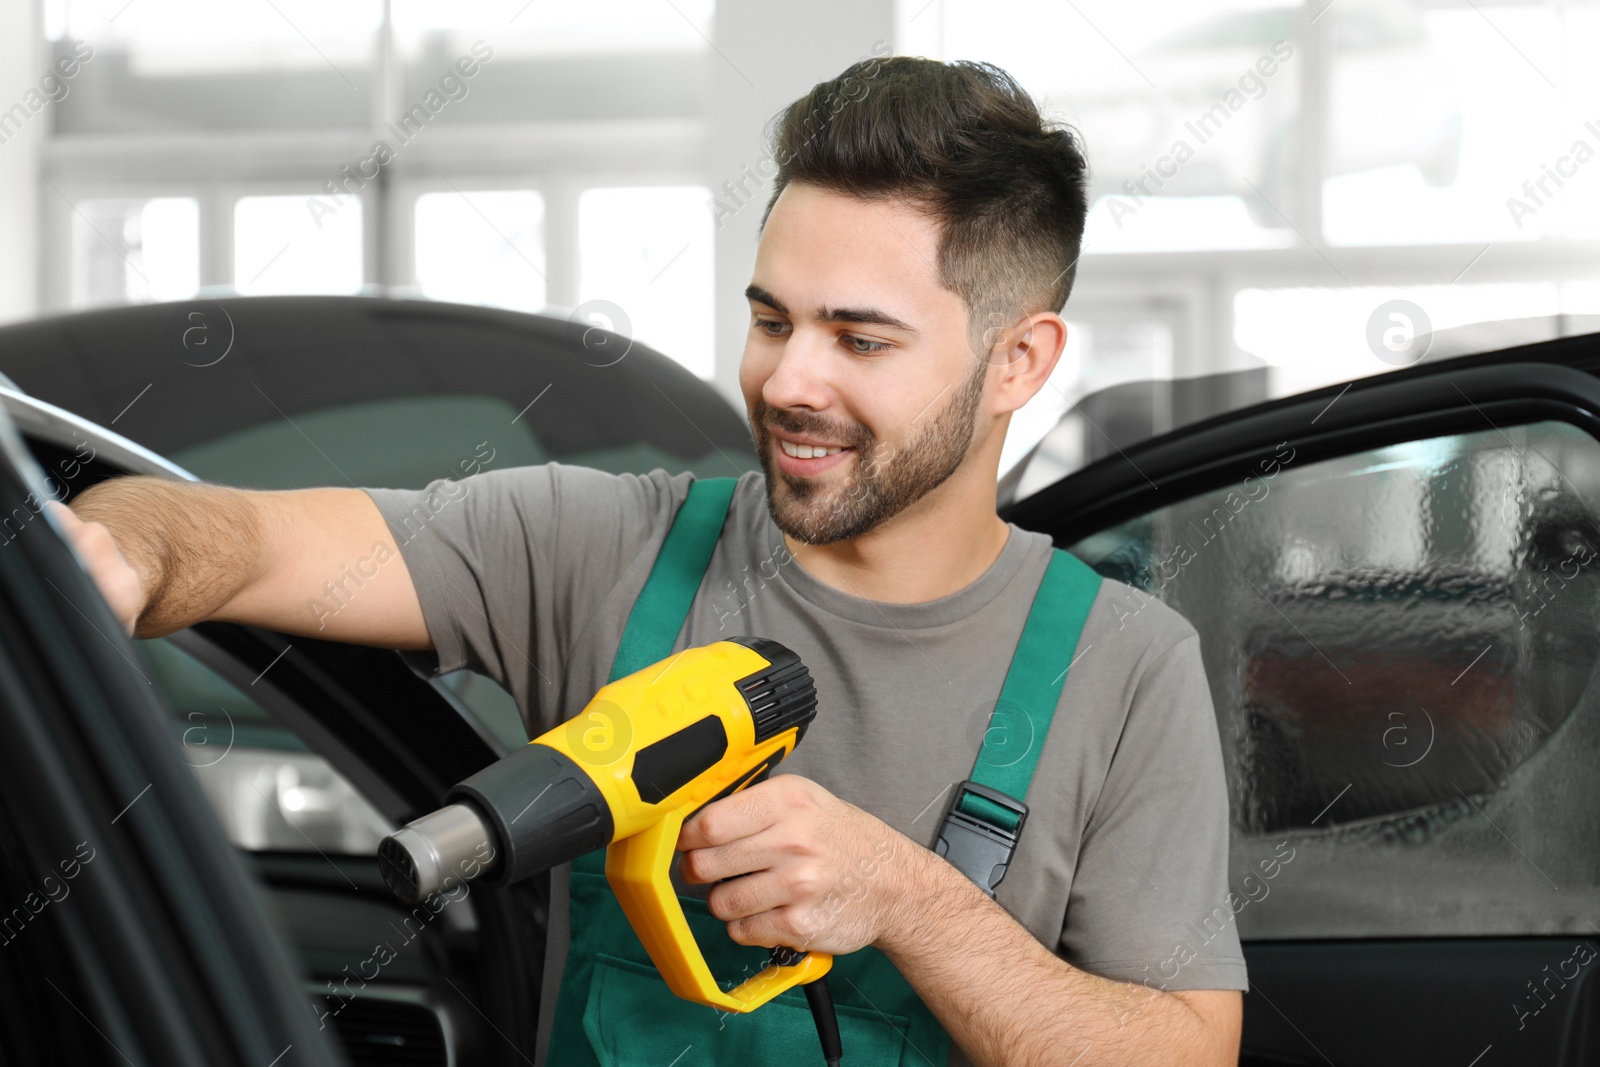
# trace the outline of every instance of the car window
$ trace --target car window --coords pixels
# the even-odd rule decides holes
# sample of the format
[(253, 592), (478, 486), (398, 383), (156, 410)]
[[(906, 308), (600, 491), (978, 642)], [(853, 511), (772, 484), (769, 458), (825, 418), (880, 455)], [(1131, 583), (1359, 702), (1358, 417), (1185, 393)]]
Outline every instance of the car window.
[(1298, 460), (1290, 443), (1230, 484), (1087, 538), (1070, 549), (1097, 569), (1134, 587), (1112, 607), (1125, 620), (1157, 598), (1186, 616), (1199, 633), (1222, 740), (1232, 803), (1232, 884), (1249, 894), (1250, 875), (1277, 860), (1271, 881), (1253, 880), (1277, 905), (1237, 911), (1241, 934), (1254, 939), (1452, 935), (1593, 934), (1588, 918), (1600, 879), (1600, 843), (1591, 816), (1600, 804), (1600, 524), (1600, 443), (1564, 422), (1541, 423), (1416, 441), (1320, 462)]
[[(286, 489), (334, 485), (419, 489), (438, 477), (463, 478), (483, 471), (547, 462), (553, 457), (538, 438), (536, 411), (532, 404), (521, 413), (500, 397), (481, 395), (442, 395), (430, 397), (407, 397), (340, 405), (267, 422), (170, 453), (169, 459), (207, 481), (255, 489)], [(645, 473), (660, 466), (674, 473), (692, 471), (703, 476), (728, 476), (759, 468), (753, 453), (708, 445), (706, 455), (688, 461), (643, 441), (616, 441), (562, 456), (560, 462), (610, 471)], [(505, 689), (485, 676), (462, 670), (437, 679), (509, 749), (529, 740), (515, 703)]]
[[(332, 406), (286, 419), (274, 419), (168, 453), (168, 458), (204, 479), (252, 488), (283, 489), (344, 484), (418, 489), (439, 477), (461, 478), (479, 471), (547, 462), (554, 456), (539, 440), (533, 404), (520, 412), (500, 397), (481, 395), (443, 395), (428, 397), (405, 397)], [(657, 467), (712, 476), (725, 476), (759, 468), (753, 454), (708, 446), (704, 455), (687, 460), (643, 441), (618, 441), (560, 455), (560, 462), (614, 472), (647, 472)]]
[(239, 688), (166, 638), (134, 642), (140, 668), (174, 713), (185, 761), (189, 764), (231, 842), (246, 850), (371, 854), (393, 827), (349, 782)]

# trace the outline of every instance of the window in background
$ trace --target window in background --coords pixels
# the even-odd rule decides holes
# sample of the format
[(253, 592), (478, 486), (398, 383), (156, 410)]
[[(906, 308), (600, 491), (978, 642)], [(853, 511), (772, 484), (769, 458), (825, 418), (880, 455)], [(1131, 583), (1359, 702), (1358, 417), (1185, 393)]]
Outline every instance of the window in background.
[[(361, 201), (353, 196), (317, 197), (292, 195), (243, 197), (237, 201), (234, 214), (234, 290), (243, 295), (318, 294), (353, 294), (362, 287), (363, 277)], [(333, 203), (337, 209), (330, 213), (314, 212), (309, 204)]]
[[(615, 307), (595, 311), (593, 324), (624, 333), (670, 356), (704, 379), (713, 376), (713, 291), (712, 274), (713, 220), (706, 206), (710, 193), (704, 186), (589, 188), (579, 200), (580, 302), (605, 302)], [(607, 322), (619, 310), (625, 321)]]
[(88, 41), (94, 54), (72, 81), (72, 91), (56, 105), (57, 131), (71, 134), (236, 129), (299, 129), (368, 126), (371, 72), (382, 15), (381, 0), (347, 0), (333, 5), (315, 0), (274, 0), (270, 3), (218, 4), (192, 0), (46, 0), (45, 30), (58, 57), (71, 54), (72, 40)]
[(708, 97), (712, 0), (603, 0), (582, 4), (525, 3), (521, 0), (462, 0), (447, 5), (431, 0), (394, 0), (392, 18), (403, 72), (401, 83), (406, 104), (420, 100), (462, 56), (478, 56), (481, 69), (463, 85), (471, 99), (451, 106), (453, 122), (522, 122), (549, 119), (578, 119), (691, 117), (705, 114)]
[(488, 191), (465, 191), (425, 193), (417, 198), (415, 210), (415, 274), (422, 293), (432, 299), (489, 305), (524, 311), (539, 311), (546, 303), (546, 267), (543, 230), (544, 197), (532, 190)]
[[(1600, 279), (1581, 279), (1563, 283), (1561, 287), (1561, 311), (1562, 315), (1587, 317), (1600, 316)], [(1588, 332), (1583, 329), (1577, 329), (1575, 333)]]
[[(1022, 474), (1013, 498), (1021, 499), (1095, 460), (1171, 428), (1170, 389), (1174, 336), (1172, 321), (1127, 315), (1096, 321), (1068, 321), (1068, 342), (1058, 365), (1043, 389), (1017, 412), (1004, 449), (1009, 454), (1026, 443), (1039, 445)], [(1003, 455), (1001, 473), (1010, 469), (1011, 461)]]
[[(1057, 117), (1073, 123), (1087, 138), (1092, 174), (1086, 252), (1272, 247), (1298, 242), (1289, 222), (1315, 243), (1320, 232), (1337, 244), (1434, 244), (1600, 235), (1600, 146), (1592, 103), (1600, 94), (1600, 69), (1590, 59), (1600, 45), (1600, 7), (1582, 2), (1431, 3), (1426, 0), (1353, 0), (1307, 5), (1281, 0), (1168, 0), (1132, 6), (1097, 0), (1062, 5), (1037, 0), (943, 0), (943, 58), (989, 59), (1011, 73)], [(1304, 193), (1321, 181), (1322, 217), (1314, 218)]]
[(1392, 0), (1340, 3), (1327, 12), (1334, 43), (1330, 65), (1329, 169), (1324, 188), (1325, 231), (1332, 242), (1368, 244), (1521, 240), (1545, 236), (1600, 237), (1600, 165), (1586, 162), (1600, 147), (1600, 138), (1584, 124), (1596, 118), (1591, 105), (1600, 93), (1600, 70), (1589, 59), (1600, 44), (1600, 9), (1592, 5), (1555, 3), (1437, 6)]
[(76, 204), (73, 219), (72, 258), (72, 308), (77, 309), (185, 299), (197, 292), (199, 277), (199, 211), (195, 198), (86, 199)]
[(454, 44), (467, 45), (487, 31), (496, 32), (496, 48), (525, 54), (564, 55), (676, 49), (702, 51), (712, 30), (713, 0), (677, 0), (667, 5), (654, 0), (601, 0), (581, 5), (521, 4), (498, 0), (458, 0), (445, 6), (434, 0), (393, 0), (393, 22), (403, 45), (415, 48), (430, 35), (447, 35)]
[(1082, 393), (1080, 386), (1086, 330), (1081, 323), (1068, 320), (1067, 325), (1067, 338), (1061, 355), (1044, 386), (1019, 409), (1013, 412), (1002, 449), (998, 473), (1003, 477), (1060, 422), (1062, 416)]
[(1085, 253), (1203, 248), (1284, 246), (1296, 239), (1284, 216), (1293, 217), (1300, 162), (1294, 139), (1300, 127), (1302, 59), (1294, 35), (1297, 4), (1241, 6), (1209, 0), (1169, 0), (1128, 6), (1101, 0), (1062, 4), (1040, 0), (945, 0), (943, 11), (944, 59), (988, 60), (1007, 70), (1056, 117), (1068, 121), (1086, 137), (1091, 167)]
[(1395, 287), (1243, 289), (1235, 296), (1235, 340), (1240, 348), (1270, 364), (1274, 380), (1271, 395), (1283, 396), (1358, 377), (1390, 371), (1405, 363), (1405, 357), (1382, 358), (1368, 342), (1368, 326), (1377, 315), (1380, 339), (1393, 332), (1396, 346), (1425, 331), (1413, 314), (1396, 318), (1384, 307), (1395, 300), (1407, 300), (1421, 308), (1434, 332), (1474, 323), (1545, 316), (1578, 310), (1584, 292), (1574, 287), (1570, 307), (1562, 309), (1560, 288), (1553, 282)]

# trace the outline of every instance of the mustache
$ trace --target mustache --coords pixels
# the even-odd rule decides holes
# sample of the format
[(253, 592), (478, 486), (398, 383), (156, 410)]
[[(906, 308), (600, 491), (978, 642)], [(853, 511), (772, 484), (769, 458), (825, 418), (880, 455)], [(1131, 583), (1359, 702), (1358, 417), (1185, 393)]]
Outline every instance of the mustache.
[(782, 433), (813, 436), (849, 447), (860, 447), (871, 442), (873, 435), (862, 427), (854, 426), (847, 427), (819, 417), (771, 407), (761, 402), (756, 411), (756, 424), (769, 434)]

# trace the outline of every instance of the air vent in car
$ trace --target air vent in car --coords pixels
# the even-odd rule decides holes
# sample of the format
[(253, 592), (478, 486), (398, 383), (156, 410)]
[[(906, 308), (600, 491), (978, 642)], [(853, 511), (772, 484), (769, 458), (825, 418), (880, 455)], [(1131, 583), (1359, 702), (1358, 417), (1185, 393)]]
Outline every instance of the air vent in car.
[(335, 1026), (351, 1066), (380, 1065), (388, 1067), (449, 1067), (451, 1060), (441, 1019), (435, 1011), (423, 1004), (375, 996), (368, 994), (346, 1000), (324, 995), (328, 1021)]

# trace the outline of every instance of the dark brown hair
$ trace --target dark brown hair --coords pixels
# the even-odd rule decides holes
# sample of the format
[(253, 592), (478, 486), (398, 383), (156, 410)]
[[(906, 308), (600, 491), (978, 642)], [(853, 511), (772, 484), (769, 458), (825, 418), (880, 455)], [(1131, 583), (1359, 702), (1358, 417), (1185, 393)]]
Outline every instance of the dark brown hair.
[(777, 169), (762, 226), (781, 192), (792, 181), (867, 200), (904, 199), (942, 224), (937, 263), (941, 285), (965, 299), (975, 346), (987, 327), (1008, 323), (1022, 313), (1063, 310), (1074, 282), (1085, 222), (1087, 166), (1081, 135), (1068, 125), (1047, 122), (1030, 96), (1005, 71), (989, 63), (896, 56), (859, 61), (832, 80), (821, 82), (778, 114), (769, 133)]

